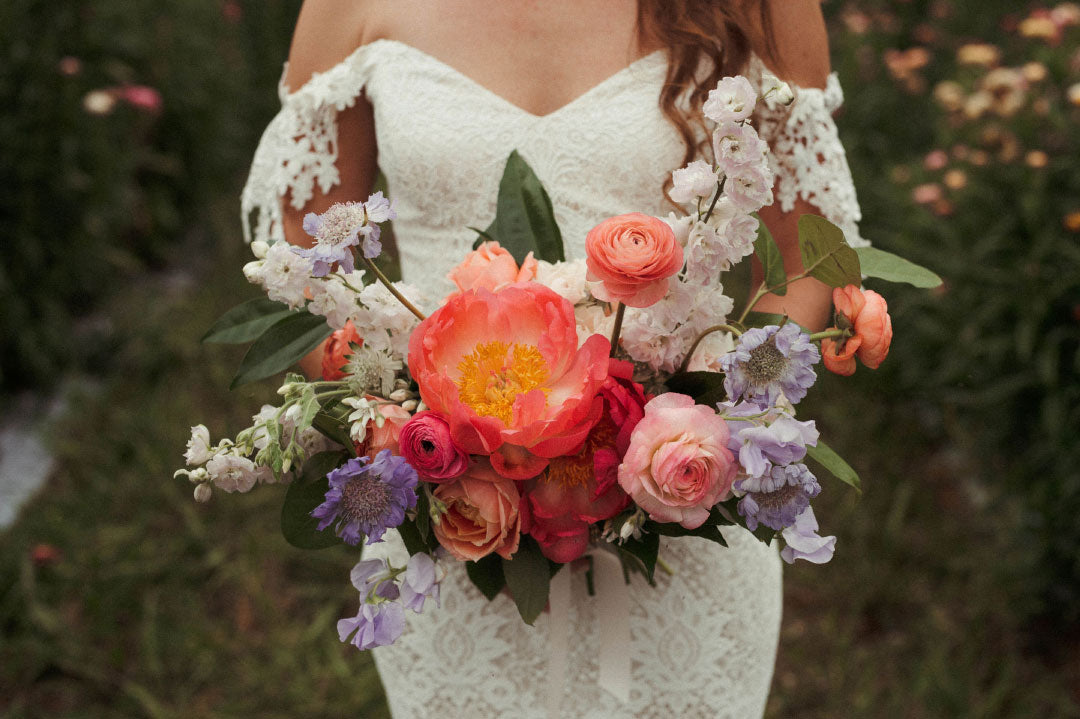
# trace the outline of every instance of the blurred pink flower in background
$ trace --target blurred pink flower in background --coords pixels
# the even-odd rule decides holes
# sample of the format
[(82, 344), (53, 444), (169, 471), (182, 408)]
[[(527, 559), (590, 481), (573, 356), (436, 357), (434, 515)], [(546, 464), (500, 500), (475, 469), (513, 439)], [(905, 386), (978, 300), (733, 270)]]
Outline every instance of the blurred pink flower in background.
[(79, 58), (71, 56), (63, 56), (58, 63), (58, 69), (61, 74), (69, 77), (77, 75), (82, 71), (82, 63)]
[(163, 102), (160, 92), (154, 88), (143, 85), (125, 85), (116, 90), (118, 97), (137, 109), (156, 114), (161, 110)]

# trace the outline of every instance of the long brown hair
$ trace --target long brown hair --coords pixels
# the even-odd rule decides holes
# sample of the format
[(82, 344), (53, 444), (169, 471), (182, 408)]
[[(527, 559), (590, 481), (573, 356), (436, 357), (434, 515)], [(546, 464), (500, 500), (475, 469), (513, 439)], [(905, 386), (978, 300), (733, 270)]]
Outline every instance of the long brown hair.
[[(768, 0), (638, 0), (638, 37), (641, 45), (668, 48), (669, 60), (666, 80), (659, 99), (661, 110), (678, 131), (686, 147), (683, 165), (693, 160), (700, 150), (698, 144), (704, 120), (699, 113), (691, 113), (687, 108), (700, 108), (708, 94), (722, 77), (743, 73), (752, 51), (750, 36), (760, 34), (766, 52), (775, 57)], [(708, 75), (699, 77), (702, 66), (708, 66)], [(689, 102), (680, 107), (680, 100)]]

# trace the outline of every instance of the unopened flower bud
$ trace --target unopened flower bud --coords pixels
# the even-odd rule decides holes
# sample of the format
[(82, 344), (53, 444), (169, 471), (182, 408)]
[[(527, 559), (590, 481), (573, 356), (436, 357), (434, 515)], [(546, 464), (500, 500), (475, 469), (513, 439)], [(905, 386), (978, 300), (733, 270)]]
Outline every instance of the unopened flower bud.
[(793, 91), (787, 82), (779, 81), (772, 91), (773, 93), (772, 97), (780, 104), (786, 106), (791, 104), (794, 100), (794, 95)]
[(416, 412), (426, 411), (428, 408), (426, 404), (421, 400), (418, 404), (416, 408)]
[(410, 397), (410, 393), (405, 389), (396, 389), (390, 393), (388, 398), (392, 401), (398, 403), (402, 402)]
[(400, 378), (395, 380), (394, 385), (395, 389), (408, 389), (409, 385), (408, 381)]
[(258, 240), (251, 243), (251, 249), (254, 256), (258, 259), (265, 259), (270, 246), (264, 241)]
[(415, 411), (418, 405), (418, 401), (414, 399), (410, 399), (405, 401), (401, 404), (402, 409), (409, 412)]
[(194, 498), (197, 503), (205, 503), (210, 500), (212, 493), (212, 489), (208, 483), (201, 483), (196, 486), (194, 490)]

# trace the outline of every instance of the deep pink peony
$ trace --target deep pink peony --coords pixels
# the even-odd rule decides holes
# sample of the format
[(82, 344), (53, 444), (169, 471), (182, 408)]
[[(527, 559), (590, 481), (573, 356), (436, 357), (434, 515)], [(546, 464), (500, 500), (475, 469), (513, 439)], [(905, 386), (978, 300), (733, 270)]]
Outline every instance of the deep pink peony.
[(690, 396), (666, 392), (645, 404), (644, 416), (632, 432), (629, 447), (618, 471), (619, 484), (652, 519), (662, 522), (677, 522), (687, 529), (697, 528), (707, 519), (711, 507), (729, 496), (738, 465), (728, 447), (729, 431), (724, 420), (710, 407), (696, 404)]
[(401, 455), (420, 475), (423, 479), (434, 482), (440, 482), (457, 477), (465, 472), (469, 464), (469, 455), (453, 441), (447, 421), (438, 413), (430, 411), (423, 411), (415, 414), (401, 430), (399, 441)]
[(481, 289), (452, 295), (442, 307), (422, 321), (409, 338), (409, 369), (427, 406), (447, 419), (453, 440), (469, 454), (489, 455), (494, 469), (509, 479), (526, 479), (537, 476), (551, 459), (577, 450), (600, 415), (603, 401), (596, 395), (607, 377), (609, 340), (593, 334), (579, 347), (573, 306), (549, 288), (530, 282), (512, 285), (497, 292)]

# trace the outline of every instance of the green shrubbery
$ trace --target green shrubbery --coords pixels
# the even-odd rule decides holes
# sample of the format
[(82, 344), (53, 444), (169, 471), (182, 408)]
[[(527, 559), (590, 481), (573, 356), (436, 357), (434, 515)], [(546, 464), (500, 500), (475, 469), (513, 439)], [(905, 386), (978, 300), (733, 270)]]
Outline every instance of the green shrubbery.
[(40, 0), (7, 0), (0, 9), (5, 41), (0, 47), (0, 143), (4, 156), (0, 169), (0, 236), (4, 245), (0, 271), (0, 329), (6, 344), (0, 359), (0, 388), (9, 391), (23, 385), (47, 383), (63, 368), (100, 350), (100, 323), (83, 322), (105, 290), (161, 264), (166, 253), (192, 225), (209, 195), (235, 188), (236, 175), (250, 157), (262, 118), (272, 112), (276, 100), (273, 90), (299, 0), (270, 0), (241, 4), (233, 0), (187, 0), (165, 3), (100, 0), (57, 4)]

